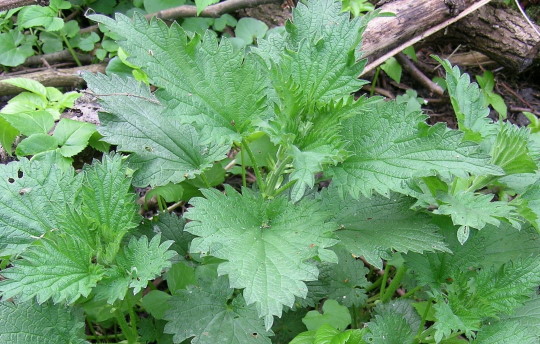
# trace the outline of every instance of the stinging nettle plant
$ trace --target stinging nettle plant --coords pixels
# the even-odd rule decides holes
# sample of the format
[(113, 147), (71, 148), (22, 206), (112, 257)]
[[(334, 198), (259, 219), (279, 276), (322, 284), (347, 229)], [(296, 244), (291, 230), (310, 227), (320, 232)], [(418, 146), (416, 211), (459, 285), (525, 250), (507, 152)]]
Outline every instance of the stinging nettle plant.
[[(102, 340), (132, 343), (432, 343), (537, 343), (540, 336), (540, 300), (534, 292), (540, 283), (538, 232), (540, 210), (539, 153), (538, 138), (527, 130), (502, 121), (492, 122), (479, 87), (447, 61), (438, 60), (446, 70), (447, 87), (459, 127), (451, 130), (442, 123), (429, 127), (417, 101), (409, 96), (391, 100), (353, 96), (365, 82), (357, 78), (364, 66), (359, 52), (362, 33), (369, 17), (351, 19), (333, 0), (314, 0), (297, 6), (284, 33), (273, 32), (250, 50), (237, 50), (226, 37), (220, 40), (214, 34), (188, 35), (180, 26), (143, 18), (89, 16), (125, 39), (118, 42), (133, 64), (145, 72), (156, 91), (132, 78), (85, 74), (89, 89), (99, 97), (103, 108), (98, 129), (104, 140), (117, 150), (79, 171), (58, 163), (60, 157), (54, 152), (0, 166), (0, 254), (3, 258), (0, 286), (0, 343), (42, 343), (44, 336), (50, 343), (82, 343)], [(200, 187), (182, 218), (163, 211), (150, 220), (139, 217), (132, 186), (159, 188), (188, 184)], [(243, 185), (226, 184), (221, 189), (212, 171), (222, 170), (229, 151), (235, 150)], [(105, 329), (120, 326), (121, 334), (97, 334), (95, 326)], [(166, 280), (166, 288), (156, 289), (152, 281), (158, 277)], [(252, 186), (247, 183), (247, 168), (257, 177)], [(322, 188), (321, 182), (330, 179), (330, 187)]]

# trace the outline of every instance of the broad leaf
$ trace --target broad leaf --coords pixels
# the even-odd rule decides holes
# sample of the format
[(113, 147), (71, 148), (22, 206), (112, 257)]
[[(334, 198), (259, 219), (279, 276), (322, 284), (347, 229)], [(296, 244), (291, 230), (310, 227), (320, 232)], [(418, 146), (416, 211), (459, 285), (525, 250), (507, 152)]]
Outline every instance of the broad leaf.
[(370, 284), (365, 277), (369, 271), (364, 265), (363, 261), (355, 257), (346, 250), (344, 246), (340, 244), (333, 247), (339, 259), (338, 264), (328, 263), (321, 263), (319, 266), (320, 273), (318, 281), (308, 282), (308, 301), (314, 300), (312, 305), (322, 299), (327, 298), (336, 300), (347, 307), (360, 306), (366, 301), (367, 297), (365, 289)]
[(249, 55), (245, 56), (242, 50), (235, 50), (230, 40), (225, 38), (219, 43), (215, 35), (208, 32), (202, 37), (196, 36), (192, 39), (188, 38), (184, 30), (175, 22), (170, 28), (161, 20), (153, 20), (149, 23), (142, 15), (135, 13), (134, 20), (117, 13), (116, 20), (93, 14), (90, 18), (104, 24), (113, 31), (126, 39), (118, 43), (130, 56), (130, 61), (144, 70), (156, 86), (160, 87), (159, 97), (167, 102), (167, 106), (173, 110), (170, 115), (184, 122), (194, 122), (201, 126), (209, 127), (223, 135), (226, 140), (240, 141), (242, 136), (248, 135), (253, 131), (255, 122), (260, 118), (267, 116), (266, 91), (267, 83), (263, 78), (264, 73), (253, 56)]
[(142, 289), (146, 287), (149, 281), (160, 275), (163, 270), (171, 266), (170, 259), (177, 254), (173, 251), (168, 250), (173, 241), (167, 241), (160, 244), (161, 239), (159, 235), (154, 236), (149, 243), (147, 236), (143, 236), (138, 239), (132, 238), (129, 242), (116, 256), (114, 260), (113, 266), (106, 271), (106, 275), (96, 290), (97, 295), (99, 299), (107, 299), (107, 302), (111, 304), (118, 299), (123, 300), (128, 290), (132, 288), (133, 294), (137, 294)]
[(18, 300), (25, 301), (36, 297), (38, 304), (51, 299), (56, 303), (61, 302), (73, 303), (81, 296), (85, 297), (89, 295), (92, 289), (101, 278), (103, 274), (102, 266), (94, 265), (92, 261), (94, 252), (94, 248), (75, 236), (55, 231), (38, 240), (26, 251), (22, 255), (22, 259), (15, 262), (14, 267), (1, 271), (6, 280), (0, 281), (0, 293), (5, 300), (17, 296)]
[(403, 183), (415, 177), (422, 177), (440, 174), (451, 174), (467, 178), (469, 172), (474, 175), (499, 175), (503, 173), (501, 169), (488, 163), (488, 157), (477, 152), (478, 147), (471, 143), (462, 143), (462, 133), (448, 129), (441, 123), (429, 128), (424, 122), (426, 116), (419, 112), (407, 110), (406, 104), (398, 104), (394, 102), (380, 102), (365, 106), (357, 116), (346, 121), (343, 125), (343, 137), (350, 142), (349, 149), (353, 154), (341, 164), (332, 168), (333, 181), (339, 188), (348, 190), (355, 198), (360, 194), (369, 195), (373, 190), (382, 194), (388, 194), (390, 190), (404, 191)]
[(516, 343), (525, 344), (537, 344), (540, 337), (540, 298), (536, 296), (530, 300), (516, 310), (513, 315), (504, 317), (498, 321), (490, 322), (486, 325), (482, 326), (476, 338), (472, 343), (475, 344), (512, 344)]
[(181, 124), (178, 119), (172, 116), (173, 111), (165, 109), (151, 93), (148, 87), (132, 79), (86, 74), (85, 79), (88, 83), (90, 89), (99, 94), (104, 94), (101, 99), (107, 113), (100, 114), (101, 126), (98, 131), (104, 136), (103, 140), (109, 143), (118, 145), (118, 150), (133, 153), (130, 161), (137, 170), (134, 174), (133, 184), (137, 186), (158, 185), (164, 185), (170, 182), (177, 183), (185, 179), (190, 179), (212, 165), (214, 161), (223, 159), (229, 147), (225, 145), (212, 144), (208, 145), (201, 143), (204, 139), (192, 126)]
[(40, 305), (33, 302), (14, 303), (4, 300), (0, 305), (0, 317), (3, 321), (0, 325), (0, 342), (14, 344), (32, 344), (55, 343), (83, 344), (88, 343), (84, 338), (84, 321), (82, 316), (82, 312), (76, 309), (70, 309), (63, 306), (47, 303)]
[(405, 300), (399, 300), (385, 304), (379, 303), (375, 309), (375, 313), (374, 317), (367, 325), (369, 333), (363, 337), (368, 343), (403, 344), (412, 344), (420, 325), (420, 319), (413, 307)]
[(231, 288), (245, 288), (244, 293), (247, 304), (255, 303), (260, 316), (264, 316), (267, 329), (272, 325), (273, 315), (281, 316), (283, 305), (292, 306), (296, 297), (306, 298), (307, 290), (305, 281), (317, 280), (318, 270), (314, 262), (308, 260), (316, 256), (325, 261), (336, 261), (336, 255), (326, 248), (333, 245), (337, 242), (330, 237), (335, 225), (329, 222), (329, 215), (319, 202), (306, 200), (293, 205), (282, 197), (266, 201), (258, 194), (245, 188), (241, 195), (230, 187), (226, 187), (226, 194), (214, 190), (203, 190), (206, 199), (196, 198), (191, 201), (192, 206), (185, 216), (191, 221), (185, 226), (187, 231), (199, 237), (192, 241), (191, 252), (208, 254), (227, 261), (219, 265), (218, 274), (228, 274)]
[(17, 66), (25, 62), (26, 58), (27, 58), (35, 54), (35, 53), (32, 47), (32, 41), (22, 33), (16, 30), (10, 30), (12, 31), (0, 33), (0, 63), (1, 65), (10, 67)]
[(53, 136), (57, 139), (58, 143), (61, 147), (59, 152), (65, 157), (71, 157), (81, 152), (88, 144), (89, 139), (96, 130), (96, 128), (94, 124), (62, 118), (56, 127)]
[(170, 310), (166, 312), (165, 317), (168, 321), (164, 332), (174, 334), (174, 342), (179, 343), (187, 339), (192, 338), (190, 342), (194, 344), (211, 344), (222, 342), (233, 344), (271, 344), (269, 337), (273, 332), (265, 330), (262, 320), (258, 319), (257, 312), (253, 306), (247, 306), (240, 294), (232, 299), (234, 290), (229, 288), (226, 277), (217, 277), (214, 272), (201, 274), (199, 269), (198, 278), (199, 282), (197, 286), (189, 286), (187, 290), (179, 290), (170, 301)]
[(335, 300), (327, 299), (322, 306), (322, 314), (316, 310), (309, 311), (302, 320), (302, 321), (306, 326), (309, 331), (315, 331), (325, 324), (329, 325), (338, 330), (342, 331), (351, 324), (351, 316), (347, 307), (341, 305)]
[(21, 133), (26, 136), (38, 133), (47, 134), (50, 129), (54, 126), (54, 121), (53, 117), (49, 112), (45, 111), (34, 111), (27, 113), (5, 114), (1, 114), (0, 117), (2, 117)]
[(458, 121), (458, 128), (465, 133), (464, 139), (470, 141), (479, 142), (493, 133), (495, 127), (488, 124), (492, 121), (486, 117), (489, 115), (489, 109), (486, 105), (483, 95), (477, 84), (470, 82), (470, 78), (468, 74), (462, 74), (457, 66), (452, 67), (448, 61), (435, 57), (436, 60), (442, 65), (446, 72), (446, 82), (452, 105)]
[[(506, 202), (500, 201), (492, 201), (494, 195), (490, 194), (475, 194), (471, 192), (461, 192), (455, 195), (443, 195), (441, 198), (442, 203), (433, 213), (440, 214), (450, 215), (454, 224), (461, 226), (458, 230), (458, 236), (461, 243), (465, 242), (469, 235), (469, 228), (483, 229), (487, 224), (499, 225), (501, 219), (514, 223), (519, 229), (519, 225), (516, 221), (517, 214), (514, 212), (514, 208)], [(465, 231), (466, 235), (460, 236), (460, 231)]]
[(343, 245), (356, 256), (362, 256), (371, 264), (379, 268), (383, 267), (381, 259), (389, 259), (391, 250), (402, 252), (418, 252), (449, 251), (442, 237), (437, 230), (437, 226), (433, 224), (429, 216), (409, 210), (414, 203), (413, 199), (395, 194), (391, 194), (389, 198), (375, 196), (370, 199), (362, 197), (356, 201), (349, 195), (339, 196), (336, 190), (332, 188), (329, 192), (323, 193), (322, 199), (326, 209), (330, 209), (334, 215), (334, 221), (341, 227), (336, 233)]
[(14, 162), (4, 165), (0, 165), (0, 256), (20, 253), (37, 238), (47, 232), (58, 227), (58, 220), (65, 211), (67, 204), (73, 205), (77, 204), (76, 193), (80, 185), (81, 179), (74, 176), (74, 171), (71, 167), (66, 170), (61, 169), (55, 162), (54, 157), (48, 156), (42, 161), (30, 161), (23, 159), (19, 162)]
[(97, 233), (101, 247), (96, 254), (99, 263), (110, 263), (118, 251), (121, 240), (128, 231), (137, 226), (139, 218), (135, 202), (135, 196), (131, 191), (130, 178), (125, 177), (126, 167), (123, 163), (121, 155), (105, 155), (101, 163), (96, 162), (92, 165), (85, 168), (84, 182), (81, 192), (83, 199), (82, 211), (89, 223), (93, 225)]
[(435, 314), (437, 321), (434, 326), (436, 330), (435, 339), (439, 341), (457, 331), (462, 331), (469, 337), (473, 336), (473, 332), (479, 329), (482, 321), (487, 318), (492, 318), (507, 314), (511, 314), (528, 299), (540, 282), (540, 265), (535, 257), (509, 262), (498, 269), (484, 269), (474, 273), (469, 271), (457, 274), (452, 282), (445, 287), (444, 297), (440, 297), (435, 307)]

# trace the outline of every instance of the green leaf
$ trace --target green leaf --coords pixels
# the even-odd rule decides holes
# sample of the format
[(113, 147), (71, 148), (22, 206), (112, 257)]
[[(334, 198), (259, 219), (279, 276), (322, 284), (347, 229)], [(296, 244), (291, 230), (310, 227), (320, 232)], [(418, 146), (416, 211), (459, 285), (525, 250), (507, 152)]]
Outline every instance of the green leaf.
[(195, 2), (197, 9), (197, 16), (206, 8), (211, 5), (219, 2), (219, 0), (195, 0)]
[(235, 27), (237, 24), (238, 20), (229, 14), (224, 14), (214, 20), (213, 29), (216, 31), (220, 32), (224, 30), (226, 26), (231, 27)]
[(356, 258), (346, 250), (344, 246), (342, 244), (332, 247), (339, 259), (338, 264), (326, 263), (319, 264), (320, 273), (318, 281), (308, 282), (308, 299), (314, 298), (316, 302), (324, 298), (333, 299), (348, 307), (363, 305), (367, 298), (365, 288), (370, 284), (365, 277), (369, 271), (361, 260)]
[(335, 329), (329, 325), (325, 324), (315, 331), (309, 331), (301, 333), (290, 342), (290, 344), (367, 344), (361, 337), (366, 333), (366, 329), (358, 330), (358, 329), (341, 332)]
[(4, 300), (0, 305), (0, 317), (2, 320), (2, 325), (0, 325), (0, 342), (14, 344), (28, 344), (59, 343), (82, 344), (88, 343), (84, 338), (84, 320), (82, 314), (79, 310), (49, 303), (39, 305), (33, 302), (14, 303)]
[(502, 169), (488, 164), (488, 157), (478, 152), (478, 147), (471, 143), (462, 143), (462, 132), (448, 129), (440, 123), (431, 127), (424, 125), (425, 115), (419, 112), (407, 111), (406, 105), (390, 101), (366, 105), (361, 113), (343, 123), (343, 137), (350, 142), (349, 150), (354, 153), (340, 165), (330, 168), (334, 183), (341, 189), (347, 189), (355, 198), (359, 194), (370, 195), (373, 190), (386, 195), (391, 190), (404, 192), (403, 183), (415, 177), (424, 177), (439, 174), (451, 174), (462, 177), (467, 177), (469, 173), (477, 175), (501, 175)]
[(340, 3), (329, 0), (302, 2), (293, 11), (293, 21), (286, 24), (286, 33), (282, 38), (275, 35), (267, 40), (260, 40), (260, 49), (255, 50), (267, 61), (268, 68), (272, 68), (272, 78), (277, 92), (284, 104), (284, 113), (294, 116), (295, 112), (310, 111), (318, 104), (326, 104), (333, 103), (345, 97), (358, 90), (365, 82), (357, 78), (364, 68), (365, 62), (356, 62), (360, 57), (357, 49), (368, 20), (356, 18), (351, 21), (349, 13), (342, 13)]
[(452, 67), (449, 61), (433, 56), (443, 67), (446, 72), (446, 78), (447, 90), (450, 96), (451, 102), (458, 121), (458, 128), (465, 133), (464, 140), (468, 140), (478, 142), (492, 134), (494, 127), (489, 125), (491, 121), (487, 117), (489, 114), (489, 109), (485, 103), (484, 98), (477, 84), (470, 82), (470, 78), (468, 74), (462, 74), (457, 66)]
[(57, 140), (60, 146), (60, 153), (65, 157), (71, 157), (81, 152), (88, 144), (90, 138), (96, 130), (96, 126), (94, 124), (63, 118), (57, 125), (53, 135)]
[(144, 6), (145, 10), (149, 13), (153, 13), (170, 8), (182, 5), (183, 5), (187, 2), (184, 0), (144, 0)]
[(131, 191), (131, 180), (125, 175), (127, 167), (123, 164), (121, 155), (105, 155), (101, 163), (97, 162), (84, 169), (84, 180), (81, 192), (83, 199), (82, 212), (89, 222), (97, 232), (102, 246), (97, 253), (98, 262), (107, 264), (111, 262), (118, 251), (121, 242), (125, 234), (138, 225), (139, 216), (135, 202), (135, 196)]
[(0, 117), (2, 117), (6, 120), (15, 128), (21, 133), (26, 136), (30, 136), (37, 133), (47, 134), (54, 125), (54, 120), (52, 116), (49, 112), (45, 111), (36, 111), (27, 113), (7, 114), (0, 114)]
[(21, 255), (23, 259), (15, 262), (14, 267), (3, 270), (2, 275), (7, 279), (0, 282), (0, 293), (5, 300), (18, 295), (18, 300), (26, 301), (36, 297), (38, 304), (51, 299), (56, 303), (61, 302), (73, 303), (81, 296), (85, 297), (89, 295), (92, 289), (103, 276), (103, 267), (92, 264), (93, 252), (93, 247), (75, 236), (58, 231), (54, 231), (37, 241), (26, 251)]
[(197, 283), (195, 276), (195, 271), (193, 267), (189, 266), (182, 262), (179, 262), (175, 264), (167, 271), (165, 279), (166, 279), (169, 290), (172, 294), (177, 294), (181, 290), (186, 289), (190, 285), (196, 285)]
[(52, 156), (48, 156), (42, 161), (30, 161), (23, 159), (19, 162), (14, 162), (4, 165), (0, 165), (0, 189), (2, 196), (0, 200), (0, 256), (20, 253), (38, 237), (59, 226), (59, 218), (65, 211), (66, 205), (76, 205), (75, 195), (82, 179), (75, 177), (72, 167), (64, 170), (57, 166)]
[(439, 214), (450, 215), (454, 224), (459, 225), (462, 231), (465, 230), (467, 234), (459, 240), (462, 244), (467, 240), (469, 228), (483, 229), (488, 224), (499, 225), (501, 219), (514, 222), (517, 215), (514, 211), (516, 209), (504, 201), (493, 201), (493, 194), (476, 194), (464, 191), (454, 195), (446, 194), (439, 198), (443, 203), (432, 213)]
[(46, 7), (37, 5), (33, 5), (24, 7), (18, 14), (17, 19), (17, 24), (22, 28), (30, 28), (34, 27), (43, 26), (46, 31), (57, 31), (61, 29), (64, 25), (64, 21), (60, 18), (56, 17), (56, 11), (50, 7)]
[(35, 54), (32, 46), (32, 42), (28, 39), (20, 32), (14, 30), (4, 33), (0, 33), (0, 65), (11, 67), (17, 66), (25, 62), (25, 59)]
[(10, 79), (5, 79), (0, 82), (5, 83), (24, 89), (40, 96), (45, 99), (47, 95), (46, 87), (37, 81), (31, 79), (25, 78), (8, 78)]
[(105, 276), (96, 290), (97, 298), (102, 299), (106, 298), (108, 303), (112, 304), (117, 300), (123, 300), (129, 289), (133, 288), (133, 294), (137, 294), (141, 290), (146, 287), (149, 281), (160, 275), (163, 270), (171, 266), (170, 259), (177, 254), (173, 251), (167, 250), (173, 242), (167, 241), (160, 244), (161, 239), (159, 235), (154, 236), (149, 242), (147, 236), (143, 235), (138, 239), (132, 237), (128, 244), (118, 253), (114, 260), (114, 266), (107, 271)]
[(7, 153), (11, 155), (12, 153), (12, 146), (16, 138), (20, 132), (6, 121), (1, 115), (0, 117), (0, 144)]
[(283, 305), (292, 306), (296, 297), (306, 297), (307, 288), (304, 282), (316, 280), (318, 275), (316, 265), (308, 259), (318, 256), (324, 261), (336, 261), (335, 254), (325, 248), (335, 244), (335, 240), (331, 239), (331, 233), (334, 229), (334, 225), (328, 221), (329, 216), (319, 202), (305, 200), (293, 205), (284, 198), (265, 200), (258, 194), (247, 189), (240, 194), (227, 185), (225, 195), (215, 189), (202, 191), (206, 199), (196, 198), (191, 201), (192, 206), (185, 216), (191, 221), (185, 226), (187, 231), (199, 237), (192, 241), (190, 252), (208, 254), (227, 261), (219, 265), (219, 274), (228, 274), (231, 288), (245, 288), (243, 295), (248, 305), (255, 302), (260, 316), (264, 316), (267, 329), (272, 325), (273, 315), (281, 316)]
[(375, 315), (367, 325), (369, 332), (364, 338), (367, 342), (377, 344), (412, 344), (420, 325), (420, 318), (409, 302), (405, 300), (399, 300), (388, 303), (379, 303), (375, 309)]
[(470, 338), (474, 331), (478, 330), (483, 320), (507, 314), (511, 314), (528, 300), (540, 281), (540, 266), (536, 257), (530, 257), (505, 264), (498, 269), (484, 269), (474, 273), (468, 271), (457, 274), (452, 283), (446, 286), (444, 298), (440, 297), (439, 301), (434, 305), (437, 321), (434, 326), (436, 330), (435, 339), (439, 341), (457, 331), (463, 331)]
[(156, 219), (156, 215), (153, 221), (149, 223), (153, 233), (160, 233), (163, 240), (170, 240), (174, 242), (170, 248), (178, 253), (182, 257), (188, 256), (188, 251), (189, 245), (194, 237), (193, 235), (185, 231), (184, 228), (186, 222), (184, 218), (180, 217), (173, 213), (162, 213)]
[(398, 83), (400, 83), (402, 74), (402, 68), (396, 58), (392, 57), (387, 60), (379, 67), (386, 72), (386, 73), (390, 78)]
[[(104, 24), (114, 32), (126, 38), (118, 44), (130, 55), (130, 62), (141, 67), (161, 90), (157, 94), (159, 98), (166, 102), (174, 116), (184, 122), (195, 122), (199, 127), (212, 128), (215, 137), (220, 137), (227, 141), (241, 141), (241, 137), (250, 135), (259, 119), (268, 116), (268, 105), (265, 89), (268, 83), (263, 77), (265, 73), (258, 63), (258, 59), (250, 54), (245, 56), (243, 52), (234, 49), (230, 40), (225, 38), (219, 44), (215, 35), (209, 32), (205, 33), (201, 40), (199, 36), (189, 39), (183, 29), (176, 22), (169, 28), (163, 21), (153, 20), (149, 23), (142, 15), (136, 14), (133, 21), (119, 13), (115, 20), (102, 16), (90, 16), (90, 18)], [(200, 71), (205, 71), (203, 78)]]
[(174, 342), (178, 343), (190, 338), (192, 344), (213, 344), (221, 341), (232, 344), (271, 343), (269, 337), (273, 332), (265, 330), (262, 320), (258, 319), (257, 312), (253, 306), (247, 306), (240, 294), (230, 301), (234, 290), (229, 288), (226, 277), (207, 274), (203, 275), (199, 273), (199, 286), (192, 286), (185, 290), (181, 290), (170, 299), (170, 309), (165, 313), (165, 318), (168, 322), (164, 332), (174, 334)]
[[(193, 178), (209, 167), (217, 160), (224, 158), (229, 149), (228, 145), (212, 144), (208, 145), (201, 143), (204, 139), (191, 125), (184, 125), (172, 116), (173, 112), (163, 107), (150, 92), (148, 87), (135, 81), (114, 76), (96, 75), (86, 74), (85, 79), (95, 93), (108, 95), (101, 98), (106, 111), (111, 112), (100, 114), (101, 127), (100, 132), (104, 137), (103, 141), (118, 145), (118, 151), (133, 152), (130, 161), (137, 170), (134, 174), (133, 184), (137, 186), (158, 185), (164, 185), (170, 182), (177, 183), (185, 179)], [(131, 135), (124, 135), (127, 131)]]
[(323, 314), (319, 313), (317, 310), (309, 311), (303, 319), (303, 322), (309, 331), (315, 331), (323, 325), (330, 325), (331, 327), (341, 331), (351, 324), (351, 316), (347, 307), (340, 305), (337, 301), (329, 299), (325, 301), (322, 307)]
[(536, 296), (517, 309), (513, 315), (504, 317), (498, 321), (488, 323), (487, 325), (482, 326), (473, 344), (515, 344), (513, 343), (533, 344), (537, 343), (540, 336), (539, 326), (540, 328), (540, 298)]
[(537, 169), (537, 163), (532, 155), (530, 142), (530, 134), (529, 130), (525, 128), (520, 128), (507, 122), (501, 124), (491, 151), (492, 159), (492, 163), (501, 167), (505, 171), (506, 175), (521, 173), (534, 173)]
[(252, 18), (244, 17), (239, 20), (235, 28), (235, 36), (242, 39), (246, 42), (246, 45), (249, 45), (255, 42), (259, 39), (263, 38), (268, 30), (268, 26), (263, 22), (259, 20)]
[(437, 227), (428, 216), (409, 209), (414, 203), (414, 199), (392, 193), (389, 198), (375, 196), (370, 199), (366, 198), (354, 199), (349, 195), (340, 196), (334, 189), (323, 194), (322, 200), (325, 208), (330, 210), (334, 215), (334, 221), (341, 227), (336, 233), (343, 245), (356, 256), (362, 256), (371, 264), (382, 269), (383, 265), (381, 259), (389, 259), (391, 250), (402, 252), (418, 252), (449, 251), (442, 237), (438, 232)]
[(36, 133), (23, 140), (17, 145), (16, 152), (17, 156), (25, 156), (34, 155), (51, 150), (55, 150), (58, 146), (58, 142), (56, 138), (43, 133)]

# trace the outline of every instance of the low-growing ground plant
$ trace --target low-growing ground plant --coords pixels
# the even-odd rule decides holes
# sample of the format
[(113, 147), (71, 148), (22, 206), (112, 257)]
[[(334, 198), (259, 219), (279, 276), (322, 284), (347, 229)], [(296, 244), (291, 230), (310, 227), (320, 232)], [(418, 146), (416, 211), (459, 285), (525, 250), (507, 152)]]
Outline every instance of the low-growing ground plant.
[[(3, 258), (0, 285), (0, 343), (84, 343), (89, 342), (235, 344), (259, 343), (330, 344), (391, 343), (537, 343), (540, 337), (539, 258), (540, 179), (537, 173), (540, 149), (530, 129), (486, 118), (490, 111), (479, 86), (446, 61), (439, 60), (446, 72), (446, 86), (459, 126), (453, 130), (441, 123), (429, 127), (415, 95), (392, 100), (354, 95), (367, 82), (357, 79), (365, 64), (360, 55), (360, 41), (369, 16), (351, 19), (333, 0), (311, 0), (298, 6), (284, 32), (275, 31), (248, 50), (235, 47), (229, 38), (218, 39), (214, 33), (188, 35), (177, 23), (169, 27), (160, 20), (147, 21), (142, 15), (90, 16), (123, 39), (118, 41), (129, 62), (144, 72), (150, 85), (127, 76), (86, 74), (86, 82), (103, 106), (98, 131), (116, 150), (78, 171), (59, 162), (54, 152), (0, 166), (0, 254)], [(152, 189), (161, 199), (161, 212), (148, 219), (141, 218), (133, 187)], [(181, 200), (188, 210), (180, 215), (167, 212), (166, 200)]]

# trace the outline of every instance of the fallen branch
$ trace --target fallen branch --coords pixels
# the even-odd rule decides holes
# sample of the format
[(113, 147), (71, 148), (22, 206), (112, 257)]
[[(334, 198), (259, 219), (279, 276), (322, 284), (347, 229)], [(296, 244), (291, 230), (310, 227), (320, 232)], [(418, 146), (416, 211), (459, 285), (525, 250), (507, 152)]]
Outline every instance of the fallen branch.
[(48, 6), (49, 4), (49, 0), (0, 0), (0, 11), (3, 11), (12, 9), (25, 6), (32, 5)]
[(399, 62), (405, 71), (406, 71), (416, 80), (432, 93), (434, 93), (440, 96), (443, 95), (444, 91), (439, 85), (435, 83), (419, 70), (414, 64), (406, 55), (402, 53), (397, 53), (396, 58)]
[(361, 49), (364, 55), (368, 58), (369, 62), (363, 73), (364, 75), (407, 47), (416, 43), (456, 22), (490, 2), (492, 0), (464, 0), (460, 2), (463, 6), (459, 8), (449, 6), (453, 1), (431, 0), (431, 1), (397, 0), (381, 7), (381, 11), (396, 13), (396, 17), (382, 17), (374, 19), (369, 23), (364, 36), (364, 42)]
[[(265, 4), (272, 3), (278, 3), (282, 0), (227, 0), (207, 7), (198, 15), (201, 17), (208, 17), (217, 18), (224, 14), (236, 11), (241, 9), (254, 7)], [(182, 5), (157, 12), (144, 15), (148, 19), (155, 17), (165, 20), (169, 20), (178, 18), (193, 17), (197, 17), (197, 7), (193, 5)], [(81, 33), (96, 31), (99, 27), (96, 25), (81, 29)]]
[[(49, 69), (42, 71), (35, 72), (22, 75), (23, 77), (32, 79), (38, 81), (47, 86), (58, 87), (69, 87), (74, 88), (83, 86), (84, 82), (80, 75), (84, 72), (90, 72), (95, 73), (99, 72), (104, 73), (106, 65), (102, 64), (94, 64), (92, 65), (63, 69)], [(0, 95), (8, 95), (20, 93), (22, 91), (20, 88), (4, 83), (0, 83)], [(11, 78), (9, 76), (1, 76), (0, 81)]]
[[(71, 54), (68, 50), (64, 50), (58, 52), (40, 55), (31, 56), (25, 60), (24, 66), (33, 66), (40, 65), (44, 64), (43, 60), (50, 65), (65, 62), (74, 62), (73, 56)], [(84, 64), (91, 64), (93, 57), (89, 54), (77, 54), (79, 61)]]

